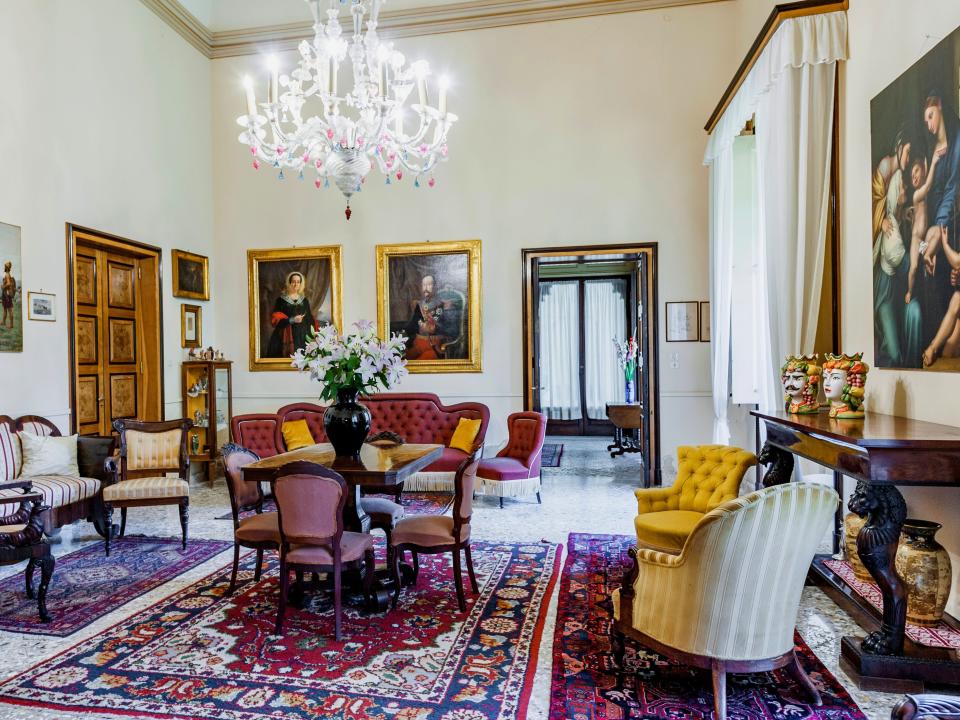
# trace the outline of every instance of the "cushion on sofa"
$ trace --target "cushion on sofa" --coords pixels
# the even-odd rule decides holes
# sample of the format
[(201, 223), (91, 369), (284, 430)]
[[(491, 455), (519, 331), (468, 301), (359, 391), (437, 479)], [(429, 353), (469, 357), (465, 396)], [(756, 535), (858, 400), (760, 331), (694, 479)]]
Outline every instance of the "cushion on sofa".
[(19, 477), (22, 460), (20, 439), (10, 426), (5, 422), (0, 421), (0, 482), (9, 482)]
[(306, 420), (301, 419), (299, 420), (288, 420), (283, 423), (282, 428), (282, 433), (285, 445), (288, 451), (290, 451), (311, 446), (315, 443)]
[(469, 454), (473, 449), (477, 437), (480, 431), (482, 422), (480, 419), (460, 418), (457, 425), (454, 433), (448, 444), (450, 448), (458, 449)]
[(30, 432), (20, 432), (19, 435), (23, 457), (20, 476), (24, 478), (40, 476), (60, 476), (79, 477), (79, 470), (77, 462), (77, 435), (64, 437), (37, 435)]
[[(32, 484), (32, 491), (40, 493), (43, 497), (43, 504), (55, 509), (91, 498), (97, 494), (100, 488), (100, 481), (92, 478), (56, 475), (48, 476), (35, 476), (27, 478)], [(0, 492), (3, 497), (14, 497), (22, 492), (18, 490), (7, 490)]]

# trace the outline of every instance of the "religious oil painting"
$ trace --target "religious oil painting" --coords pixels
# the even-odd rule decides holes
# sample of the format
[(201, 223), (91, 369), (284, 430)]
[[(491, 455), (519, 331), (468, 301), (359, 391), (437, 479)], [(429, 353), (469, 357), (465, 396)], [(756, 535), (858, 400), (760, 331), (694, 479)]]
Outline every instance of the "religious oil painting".
[(392, 333), (403, 334), (407, 339), (405, 355), (410, 373), (481, 372), (481, 356), (481, 240), (468, 240), (377, 246), (378, 330), (382, 338)]
[(2, 265), (2, 280), (0, 280), (0, 305), (2, 305), (2, 316), (0, 316), (0, 352), (23, 352), (23, 302), (20, 227), (0, 222), (0, 265)]
[(340, 245), (248, 251), (249, 339), (250, 371), (273, 371), (294, 370), (290, 358), (296, 350), (303, 349), (311, 333), (323, 326), (332, 324), (342, 329), (342, 270)]
[(954, 30), (871, 101), (872, 262), (873, 266), (874, 364), (882, 368), (904, 368), (960, 372), (960, 229), (958, 205), (960, 186), (960, 28)]
[(208, 257), (180, 250), (172, 250), (173, 266), (173, 296), (205, 301), (209, 300), (209, 284)]

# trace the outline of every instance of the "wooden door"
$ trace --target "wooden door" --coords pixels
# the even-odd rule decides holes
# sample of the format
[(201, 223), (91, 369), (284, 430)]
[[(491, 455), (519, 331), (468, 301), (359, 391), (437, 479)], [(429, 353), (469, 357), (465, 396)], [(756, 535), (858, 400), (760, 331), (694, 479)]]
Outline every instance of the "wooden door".
[(153, 271), (157, 264), (155, 258), (146, 258), (115, 248), (78, 240), (74, 247), (73, 262), (75, 397), (74, 409), (77, 431), (84, 435), (109, 435), (112, 431), (112, 421), (119, 418), (161, 419), (155, 390), (149, 387), (158, 383), (157, 371), (148, 372), (156, 363), (144, 341), (151, 333), (156, 336), (151, 344), (159, 346), (159, 325), (155, 321), (159, 279), (148, 274), (149, 283), (142, 283), (143, 270)]

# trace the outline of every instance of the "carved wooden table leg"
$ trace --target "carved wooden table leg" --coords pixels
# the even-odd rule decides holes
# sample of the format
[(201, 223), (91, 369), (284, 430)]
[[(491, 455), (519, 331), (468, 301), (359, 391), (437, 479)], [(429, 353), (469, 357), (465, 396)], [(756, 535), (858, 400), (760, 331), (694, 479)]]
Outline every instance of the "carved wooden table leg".
[(39, 560), (41, 571), (41, 578), (38, 590), (37, 597), (39, 617), (42, 622), (49, 622), (51, 619), (46, 607), (46, 599), (48, 587), (52, 577), (55, 565), (55, 558), (49, 554)]
[(768, 467), (762, 479), (762, 487), (769, 487), (791, 482), (795, 463), (793, 454), (778, 447), (772, 445), (768, 442), (763, 447), (758, 457), (758, 462)]
[(895, 569), (895, 558), (902, 526), (906, 516), (906, 506), (900, 491), (893, 485), (865, 483), (859, 480), (856, 489), (848, 504), (849, 509), (867, 520), (857, 539), (857, 548), (860, 559), (880, 588), (883, 602), (882, 628), (867, 635), (860, 646), (864, 652), (882, 655), (903, 655), (907, 599), (906, 588)]

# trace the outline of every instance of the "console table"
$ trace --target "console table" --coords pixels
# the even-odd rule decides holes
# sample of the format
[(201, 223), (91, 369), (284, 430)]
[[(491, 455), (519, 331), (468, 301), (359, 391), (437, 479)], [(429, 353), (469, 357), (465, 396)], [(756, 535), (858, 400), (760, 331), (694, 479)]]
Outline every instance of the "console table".
[(607, 403), (606, 408), (607, 417), (614, 426), (614, 442), (606, 447), (612, 457), (629, 453), (643, 453), (642, 443), (634, 436), (634, 432), (643, 429), (643, 412), (641, 404), (613, 403)]
[[(960, 664), (955, 651), (920, 646), (905, 638), (906, 608), (906, 588), (893, 565), (906, 510), (905, 502), (897, 486), (960, 487), (960, 428), (874, 413), (861, 420), (832, 420), (825, 411), (814, 415), (791, 415), (781, 412), (769, 414), (752, 412), (766, 427), (767, 439), (758, 459), (768, 467), (763, 479), (764, 487), (791, 481), (795, 454), (834, 470), (835, 485), (841, 490), (842, 475), (857, 479), (857, 487), (847, 507), (867, 519), (857, 542), (859, 557), (881, 590), (883, 602), (882, 623), (864, 638), (844, 637), (841, 643), (841, 659), (849, 663), (859, 678), (860, 687), (891, 690), (916, 688), (924, 683), (960, 686)], [(830, 595), (863, 625), (875, 627), (876, 623), (853, 599), (841, 592)], [(815, 564), (810, 571), (818, 582), (835, 583)]]

